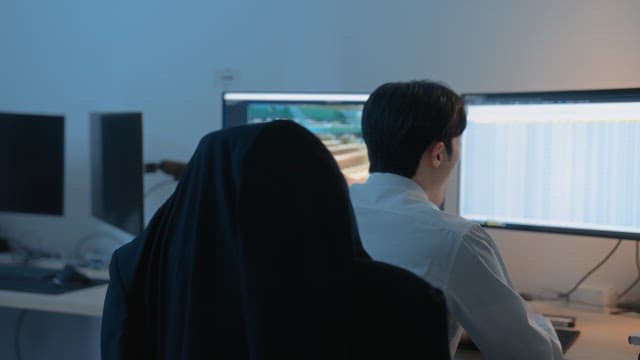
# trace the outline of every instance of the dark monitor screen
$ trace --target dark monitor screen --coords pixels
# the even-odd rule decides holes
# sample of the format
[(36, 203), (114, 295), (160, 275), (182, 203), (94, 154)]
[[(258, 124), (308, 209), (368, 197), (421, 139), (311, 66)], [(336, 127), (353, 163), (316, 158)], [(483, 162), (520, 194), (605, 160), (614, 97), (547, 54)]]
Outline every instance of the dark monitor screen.
[(93, 113), (91, 117), (91, 169), (92, 215), (133, 235), (138, 235), (143, 229), (143, 167), (142, 144), (142, 113)]
[(247, 124), (259, 123), (279, 119), (290, 119), (302, 125), (320, 138), (334, 156), (348, 183), (364, 182), (368, 177), (369, 163), (366, 148), (362, 138), (361, 125), (362, 110), (368, 94), (340, 93), (292, 93), (242, 92), (225, 92), (223, 96), (223, 127), (230, 127)]
[(64, 203), (64, 116), (4, 113), (0, 113), (0, 161), (3, 170), (0, 179), (0, 211), (7, 212), (59, 215), (63, 215)]
[(468, 94), (464, 96), (468, 114), (468, 126), (463, 135), (460, 169), (459, 214), (487, 226), (640, 240), (640, 112), (640, 89), (490, 94)]

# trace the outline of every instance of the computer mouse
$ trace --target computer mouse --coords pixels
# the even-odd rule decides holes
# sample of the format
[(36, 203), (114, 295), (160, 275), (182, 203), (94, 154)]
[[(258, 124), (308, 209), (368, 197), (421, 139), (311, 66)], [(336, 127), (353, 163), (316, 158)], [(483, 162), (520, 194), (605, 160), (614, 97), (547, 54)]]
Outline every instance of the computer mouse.
[(91, 281), (91, 279), (85, 275), (77, 271), (73, 266), (69, 265), (65, 265), (64, 268), (57, 272), (53, 277), (51, 281), (55, 284), (61, 286), (75, 284), (89, 284)]

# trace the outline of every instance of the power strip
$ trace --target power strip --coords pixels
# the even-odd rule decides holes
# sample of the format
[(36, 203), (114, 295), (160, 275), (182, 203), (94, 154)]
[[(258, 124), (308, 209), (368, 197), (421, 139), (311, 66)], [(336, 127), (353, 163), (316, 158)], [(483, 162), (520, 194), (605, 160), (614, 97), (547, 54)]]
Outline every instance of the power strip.
[(575, 290), (570, 297), (571, 301), (595, 306), (604, 307), (615, 305), (617, 298), (617, 293), (614, 288), (603, 286), (582, 286)]

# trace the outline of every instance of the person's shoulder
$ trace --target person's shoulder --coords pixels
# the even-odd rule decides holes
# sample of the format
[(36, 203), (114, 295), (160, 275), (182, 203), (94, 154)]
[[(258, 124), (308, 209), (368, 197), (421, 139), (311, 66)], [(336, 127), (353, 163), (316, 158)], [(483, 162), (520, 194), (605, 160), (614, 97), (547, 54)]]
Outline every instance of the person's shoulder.
[(142, 236), (139, 237), (121, 246), (113, 252), (110, 263), (110, 276), (118, 275), (125, 284), (130, 284), (136, 275), (137, 271), (145, 250), (144, 244), (146, 239)]
[(113, 258), (124, 259), (134, 257), (141, 251), (142, 244), (140, 239), (136, 238), (123, 244), (116, 249), (113, 253)]
[(349, 194), (352, 199), (352, 200), (356, 200), (362, 197), (367, 190), (367, 184), (365, 183), (354, 183), (349, 186)]
[(439, 217), (443, 227), (449, 231), (453, 232), (460, 236), (461, 238), (467, 235), (475, 232), (477, 228), (481, 228), (479, 225), (457, 215), (444, 212), (440, 212)]
[(442, 212), (441, 219), (443, 228), (455, 235), (451, 236), (457, 240), (456, 248), (457, 252), (463, 249), (477, 257), (489, 258), (494, 259), (499, 257), (499, 252), (496, 244), (492, 237), (485, 230), (482, 226), (459, 216)]
[(349, 193), (350, 199), (355, 208), (360, 208), (359, 207), (378, 210), (391, 211), (397, 212), (396, 211), (401, 210), (402, 206), (399, 206), (404, 197), (403, 192), (396, 187), (386, 185), (386, 184), (373, 183), (369, 181), (365, 183), (355, 183), (349, 186)]
[(496, 248), (495, 242), (488, 232), (480, 225), (476, 223), (469, 222), (470, 226), (466, 230), (464, 234), (464, 239), (466, 243), (472, 244), (494, 248)]
[(472, 223), (469, 229), (463, 235), (460, 248), (472, 257), (481, 259), (483, 263), (492, 268), (496, 272), (504, 272), (500, 252), (493, 238), (478, 224)]
[(358, 202), (367, 205), (376, 206), (383, 206), (388, 203), (397, 201), (399, 199), (405, 197), (407, 192), (413, 190), (417, 185), (412, 180), (396, 174), (386, 173), (380, 173), (376, 172), (369, 175), (368, 179), (363, 183), (354, 183), (350, 185), (349, 190), (350, 195), (353, 202)]

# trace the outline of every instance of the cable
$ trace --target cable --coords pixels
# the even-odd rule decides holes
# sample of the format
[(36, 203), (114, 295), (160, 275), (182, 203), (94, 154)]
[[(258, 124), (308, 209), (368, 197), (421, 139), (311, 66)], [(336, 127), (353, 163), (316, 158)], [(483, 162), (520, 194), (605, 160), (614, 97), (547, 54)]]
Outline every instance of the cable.
[(569, 300), (572, 293), (576, 291), (579, 286), (590, 276), (603, 265), (606, 263), (619, 247), (622, 243), (622, 239), (618, 239), (617, 243), (609, 253), (593, 268), (576, 283), (570, 290), (565, 293), (560, 293), (558, 297)]
[(170, 180), (165, 180), (154, 185), (147, 189), (144, 194), (144, 198), (146, 198), (152, 193), (158, 189), (169, 184), (169, 183), (173, 183), (176, 181), (173, 179), (168, 179)]
[(619, 294), (617, 299), (619, 300), (623, 297), (640, 282), (640, 253), (639, 255), (640, 249), (640, 241), (636, 241), (635, 262), (636, 262), (637, 276), (635, 280), (624, 290)]
[(630, 290), (634, 288), (637, 283), (640, 282), (640, 276), (639, 276), (633, 281), (634, 282), (630, 285), (618, 295), (617, 299), (619, 300), (625, 296)]
[(17, 318), (16, 323), (14, 330), (14, 344), (15, 354), (16, 360), (21, 360), (22, 358), (21, 343), (20, 338), (21, 340), (21, 332), (27, 310), (21, 310)]

